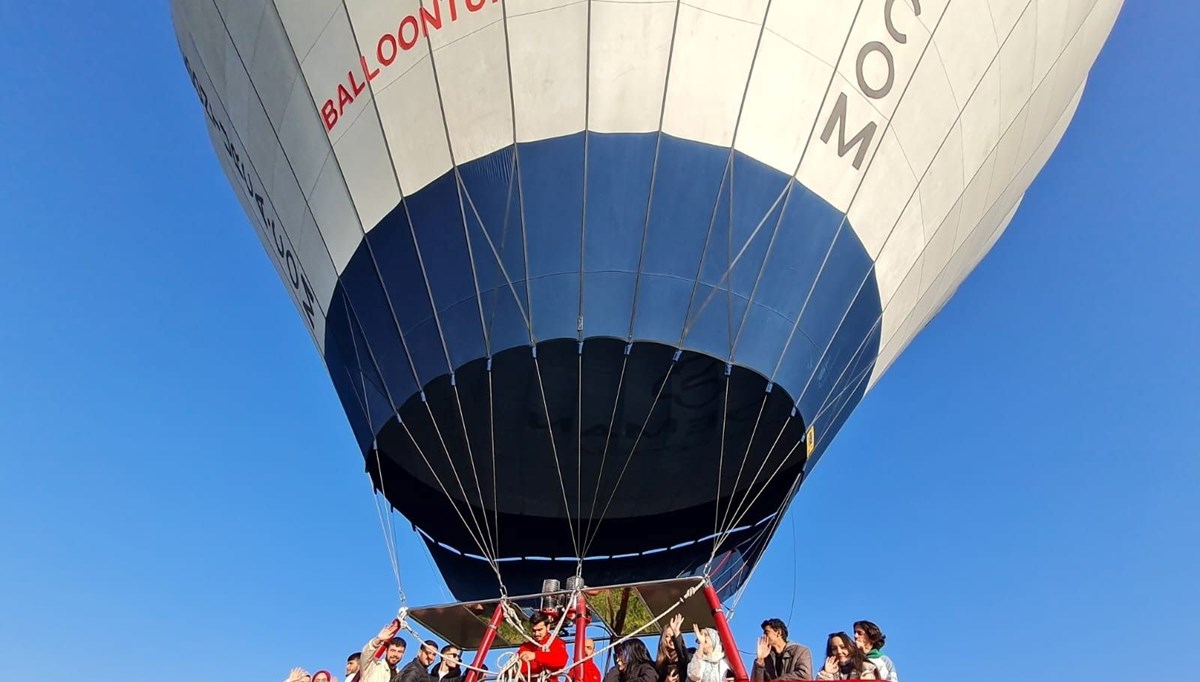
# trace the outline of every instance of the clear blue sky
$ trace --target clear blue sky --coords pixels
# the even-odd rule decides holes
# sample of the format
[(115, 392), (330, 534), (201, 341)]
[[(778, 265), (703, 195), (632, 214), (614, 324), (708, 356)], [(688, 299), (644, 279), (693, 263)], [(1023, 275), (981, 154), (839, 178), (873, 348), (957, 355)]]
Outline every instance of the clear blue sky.
[[(43, 680), (279, 680), (293, 664), (334, 669), (396, 611), (395, 587), (359, 455), (320, 359), (220, 171), (176, 46), (165, 2), (76, 3), (0, 3), (0, 118), (4, 135), (0, 182), (0, 678)], [(1133, 680), (1185, 672), (1200, 629), (1200, 409), (1200, 222), (1196, 217), (1200, 46), (1197, 3), (1129, 1), (1095, 68), (1074, 124), (994, 251), (855, 413), (798, 497), (734, 619), (744, 649), (762, 617), (788, 617), (795, 638), (819, 650), (827, 633), (868, 617), (881, 624), (905, 679), (1055, 680), (1078, 676)], [(401, 546), (405, 586), (413, 601), (442, 602), (443, 590), (417, 540), (405, 531)]]

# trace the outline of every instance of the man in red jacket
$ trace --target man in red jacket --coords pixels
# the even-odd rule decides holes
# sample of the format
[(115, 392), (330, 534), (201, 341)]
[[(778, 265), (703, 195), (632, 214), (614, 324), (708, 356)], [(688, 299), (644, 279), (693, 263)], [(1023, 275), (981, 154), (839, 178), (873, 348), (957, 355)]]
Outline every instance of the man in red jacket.
[(518, 650), (518, 656), (522, 663), (522, 673), (532, 679), (544, 672), (555, 672), (565, 668), (569, 658), (565, 643), (560, 639), (551, 635), (549, 625), (549, 619), (543, 612), (535, 612), (530, 620), (532, 638), (538, 642), (538, 647), (526, 641)]

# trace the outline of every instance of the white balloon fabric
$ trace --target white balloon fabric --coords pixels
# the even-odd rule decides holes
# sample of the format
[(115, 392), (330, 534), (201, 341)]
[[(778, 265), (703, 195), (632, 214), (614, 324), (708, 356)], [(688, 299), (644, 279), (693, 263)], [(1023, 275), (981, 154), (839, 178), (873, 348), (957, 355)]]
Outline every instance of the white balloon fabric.
[[(1087, 75), (1122, 6), (1113, 0), (173, 0), (178, 41), (222, 164), (327, 364), (377, 485), (422, 531), (457, 595), (483, 595), (500, 558), (510, 582), (537, 584), (547, 569), (521, 569), (529, 555), (587, 564), (603, 580), (668, 577), (711, 567), (718, 551), (731, 551), (729, 585), (739, 584), (773, 532), (776, 518), (849, 413), (1000, 237), (1075, 113)], [(645, 523), (674, 529), (663, 546), (647, 545)], [(442, 506), (411, 502), (425, 493), (450, 500)], [(526, 544), (531, 529), (556, 543)], [(703, 530), (683, 518), (717, 519)]]

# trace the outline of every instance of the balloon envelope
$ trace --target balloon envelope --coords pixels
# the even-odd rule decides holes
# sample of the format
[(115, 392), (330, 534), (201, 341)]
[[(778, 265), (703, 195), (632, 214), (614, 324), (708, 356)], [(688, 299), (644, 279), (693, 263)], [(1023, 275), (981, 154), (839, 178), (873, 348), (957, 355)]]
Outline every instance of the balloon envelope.
[(951, 2), (947, 0), (607, 2), (555, 0), (368, 0), (295, 2), (174, 0), (178, 40), (220, 160), (327, 365), (377, 489), (420, 530), (454, 594), (465, 600), (494, 594), (500, 577), (510, 592), (535, 591), (543, 578), (573, 575), (579, 557), (590, 585), (643, 581), (705, 571), (726, 592), (746, 581), (791, 497), (855, 406), (997, 240), (1075, 112), (1088, 71), (1115, 19), (1120, 0)]

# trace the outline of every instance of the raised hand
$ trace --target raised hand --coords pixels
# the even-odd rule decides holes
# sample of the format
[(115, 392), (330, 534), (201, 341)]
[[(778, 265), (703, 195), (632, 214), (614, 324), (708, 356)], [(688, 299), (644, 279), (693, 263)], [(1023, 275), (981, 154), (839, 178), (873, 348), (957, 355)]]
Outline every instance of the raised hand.
[(766, 637), (765, 635), (760, 637), (756, 646), (756, 660), (761, 661), (765, 660), (769, 652), (770, 648)]
[(828, 656), (825, 662), (824, 669), (825, 673), (833, 674), (837, 674), (839, 671), (839, 667), (835, 656)]
[(399, 627), (397, 622), (394, 620), (380, 630), (376, 638), (381, 643), (388, 641), (398, 632)]
[(681, 628), (684, 620), (683, 615), (677, 613), (670, 620), (667, 630), (664, 635), (668, 637), (672, 637), (676, 635), (682, 634)]
[(301, 682), (305, 679), (310, 677), (308, 672), (301, 668), (297, 667), (292, 669), (289, 675), (284, 682)]

